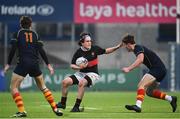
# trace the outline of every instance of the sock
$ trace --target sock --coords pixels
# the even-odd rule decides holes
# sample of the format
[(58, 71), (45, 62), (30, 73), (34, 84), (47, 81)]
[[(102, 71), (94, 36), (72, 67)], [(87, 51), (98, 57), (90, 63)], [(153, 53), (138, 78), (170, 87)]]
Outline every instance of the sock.
[(138, 100), (137, 100), (136, 102), (136, 106), (140, 107), (141, 109), (142, 101)]
[(165, 95), (165, 100), (169, 101), (170, 103), (172, 101), (172, 97), (168, 95)]
[(61, 103), (62, 105), (66, 105), (66, 103), (67, 97), (61, 97)]
[(56, 104), (54, 101), (54, 97), (52, 95), (51, 91), (47, 90), (44, 92), (43, 93), (46, 99), (51, 106), (53, 110), (57, 109)]
[(75, 105), (74, 106), (74, 107), (78, 107), (78, 109), (80, 105), (82, 100), (77, 98), (76, 101)]
[(24, 112), (25, 111), (23, 101), (21, 96), (19, 92), (16, 93), (12, 95), (15, 102), (17, 106), (19, 112)]
[(145, 94), (145, 90), (143, 89), (138, 89), (137, 91), (137, 95), (136, 100), (137, 98), (136, 105), (141, 108), (141, 105), (144, 99)]
[(165, 96), (167, 95), (159, 90), (153, 90), (152, 96), (155, 98), (160, 99), (161, 99), (165, 100)]

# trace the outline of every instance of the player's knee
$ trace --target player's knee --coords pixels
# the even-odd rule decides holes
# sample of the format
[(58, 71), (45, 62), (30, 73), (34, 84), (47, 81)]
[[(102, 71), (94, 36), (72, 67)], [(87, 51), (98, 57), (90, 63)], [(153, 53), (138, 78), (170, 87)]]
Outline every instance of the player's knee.
[(79, 81), (78, 87), (82, 88), (86, 86), (85, 82), (83, 81)]
[(62, 86), (65, 87), (66, 87), (67, 84), (65, 80), (62, 80)]
[(71, 81), (67, 78), (68, 79), (62, 80), (62, 85), (63, 87), (67, 87), (73, 82), (69, 82)]

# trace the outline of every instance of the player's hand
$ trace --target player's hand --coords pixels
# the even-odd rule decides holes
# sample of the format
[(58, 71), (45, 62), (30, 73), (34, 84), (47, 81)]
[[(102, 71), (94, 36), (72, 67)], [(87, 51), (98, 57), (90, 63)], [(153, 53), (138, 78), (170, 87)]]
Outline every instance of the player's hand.
[(130, 72), (130, 69), (127, 67), (123, 67), (125, 68), (122, 68), (122, 70), (125, 74), (126, 73)]
[(52, 64), (48, 64), (48, 68), (50, 72), (51, 76), (52, 75), (54, 74), (54, 70), (52, 66), (50, 65)]
[(6, 73), (10, 66), (8, 65), (10, 64), (6, 64), (3, 70), (3, 73)]
[(120, 48), (124, 46), (124, 43), (122, 41), (119, 45), (121, 46), (119, 46)]
[(88, 65), (88, 63), (83, 64), (85, 63), (83, 63), (79, 65), (80, 69), (83, 69), (87, 67)]

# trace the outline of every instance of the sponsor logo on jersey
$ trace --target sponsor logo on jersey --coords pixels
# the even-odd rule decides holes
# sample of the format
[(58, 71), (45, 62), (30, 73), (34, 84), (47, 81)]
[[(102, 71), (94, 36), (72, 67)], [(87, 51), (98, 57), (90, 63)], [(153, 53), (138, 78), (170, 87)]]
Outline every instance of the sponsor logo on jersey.
[(91, 55), (94, 56), (95, 54), (93, 51)]

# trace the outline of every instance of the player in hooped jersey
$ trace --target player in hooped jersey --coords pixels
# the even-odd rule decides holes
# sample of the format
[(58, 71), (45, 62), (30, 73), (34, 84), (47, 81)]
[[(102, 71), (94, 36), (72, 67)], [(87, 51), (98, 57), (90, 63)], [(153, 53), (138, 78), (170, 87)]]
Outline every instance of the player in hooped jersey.
[[(118, 44), (117, 46), (105, 49), (95, 45), (92, 45), (92, 41), (91, 36), (89, 33), (84, 32), (80, 34), (80, 38), (79, 43), (80, 47), (75, 53), (72, 59), (71, 66), (72, 70), (73, 69), (78, 71), (74, 74), (66, 78), (62, 81), (62, 95), (61, 100), (57, 105), (58, 108), (61, 108), (65, 109), (66, 107), (66, 103), (68, 92), (68, 87), (74, 85), (78, 85), (78, 93), (75, 104), (71, 110), (71, 112), (81, 112), (80, 108), (79, 107), (83, 98), (85, 89), (85, 87), (89, 87), (93, 85), (100, 77), (98, 71), (98, 55), (107, 54), (111, 53), (117, 50), (122, 45)], [(83, 57), (87, 59), (89, 63), (78, 66), (76, 64), (76, 59), (80, 57)]]
[(10, 84), (10, 88), (13, 99), (15, 102), (17, 106), (18, 110), (18, 112), (11, 117), (26, 117), (27, 115), (26, 111), (25, 110), (22, 98), (18, 89), (25, 76), (28, 74), (33, 77), (35, 78), (36, 83), (38, 87), (43, 93), (45, 97), (45, 98), (49, 103), (52, 108), (53, 112), (58, 116), (62, 116), (64, 114), (59, 110), (57, 109), (56, 104), (53, 97), (51, 92), (46, 86), (44, 82), (43, 76), (39, 66), (39, 53), (45, 62), (51, 74), (55, 73), (53, 68), (50, 64), (43, 48), (43, 45), (42, 40), (41, 42), (37, 33), (31, 29), (32, 20), (30, 17), (26, 16), (22, 16), (20, 19), (20, 23), (21, 29), (16, 33), (13, 36), (11, 43), (12, 46), (8, 57), (8, 62), (5, 66), (4, 71), (5, 72), (9, 69), (11, 62), (14, 56), (16, 51), (17, 51), (18, 55), (18, 62), (16, 67), (12, 75), (11, 83)]
[(138, 67), (142, 64), (144, 64), (149, 70), (150, 71), (146, 73), (140, 81), (138, 85), (136, 101), (136, 105), (126, 105), (125, 107), (129, 110), (133, 110), (137, 112), (141, 112), (141, 106), (144, 99), (145, 93), (150, 97), (159, 99), (166, 100), (169, 102), (170, 102), (172, 109), (173, 112), (175, 112), (177, 107), (177, 97), (175, 96), (170, 96), (165, 93), (160, 91), (158, 88), (161, 81), (162, 81), (166, 74), (166, 69), (164, 64), (159, 57), (159, 56), (156, 55), (156, 53), (149, 49), (141, 45), (138, 45), (135, 43), (134, 36), (129, 34), (125, 36), (122, 41), (123, 47), (124, 47), (130, 52), (134, 52), (137, 58), (136, 59), (130, 66), (122, 68), (122, 71), (126, 73), (130, 72), (132, 70), (137, 67)]

